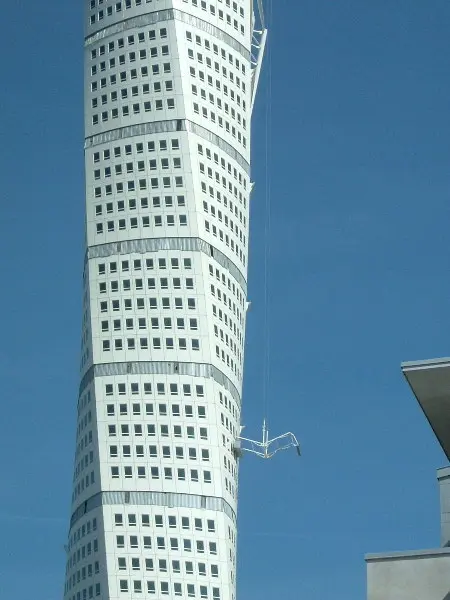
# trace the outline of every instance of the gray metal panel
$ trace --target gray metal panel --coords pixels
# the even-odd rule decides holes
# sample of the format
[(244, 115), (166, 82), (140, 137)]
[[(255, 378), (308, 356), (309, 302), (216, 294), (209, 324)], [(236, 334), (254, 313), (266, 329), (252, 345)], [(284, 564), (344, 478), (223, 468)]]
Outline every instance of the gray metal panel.
[(114, 129), (92, 136), (86, 138), (85, 143), (85, 149), (91, 148), (101, 144), (108, 143), (121, 139), (126, 139), (134, 136), (161, 133), (181, 131), (190, 131), (205, 140), (216, 145), (234, 159), (249, 176), (250, 172), (250, 167), (248, 162), (234, 147), (221, 137), (207, 129), (186, 119), (173, 119), (175, 120), (155, 121), (141, 123)]
[(195, 252), (201, 252), (210, 258), (212, 252), (214, 256), (214, 260), (227, 270), (240, 286), (243, 291), (245, 296), (247, 295), (247, 285), (245, 276), (240, 270), (238, 266), (223, 253), (201, 238), (187, 238), (177, 237), (175, 238), (144, 238), (119, 242), (112, 242), (88, 247), (86, 254), (86, 260), (100, 258), (104, 258), (119, 254), (128, 254), (132, 253), (141, 254), (166, 250), (177, 250)]
[(129, 492), (121, 491), (104, 491), (96, 494), (80, 505), (74, 512), (71, 517), (70, 526), (72, 528), (80, 518), (92, 510), (102, 505), (122, 505), (126, 504), (133, 505), (163, 506), (173, 508), (185, 508), (210, 510), (224, 513), (236, 524), (236, 514), (230, 505), (222, 497), (204, 496), (191, 494), (145, 491), (133, 491)]
[(85, 40), (85, 48), (98, 41), (102, 40), (110, 36), (130, 29), (139, 28), (170, 20), (177, 20), (197, 28), (210, 35), (224, 42), (242, 55), (246, 60), (250, 61), (251, 57), (250, 52), (241, 44), (236, 39), (219, 28), (204, 20), (184, 12), (177, 9), (163, 9), (165, 10), (155, 11), (127, 19), (108, 27), (104, 27), (101, 31), (89, 36)]
[(450, 363), (448, 359), (435, 359), (431, 360), (402, 364), (402, 371), (416, 398), (448, 459), (450, 459)]
[(142, 361), (138, 362), (103, 363), (92, 366), (85, 374), (80, 384), (79, 395), (83, 393), (88, 384), (92, 382), (95, 377), (136, 374), (143, 375), (153, 374), (162, 375), (168, 374), (169, 375), (177, 374), (186, 375), (197, 377), (211, 378), (224, 387), (233, 397), (240, 406), (241, 401), (241, 397), (238, 391), (234, 385), (224, 374), (211, 364), (199, 363)]

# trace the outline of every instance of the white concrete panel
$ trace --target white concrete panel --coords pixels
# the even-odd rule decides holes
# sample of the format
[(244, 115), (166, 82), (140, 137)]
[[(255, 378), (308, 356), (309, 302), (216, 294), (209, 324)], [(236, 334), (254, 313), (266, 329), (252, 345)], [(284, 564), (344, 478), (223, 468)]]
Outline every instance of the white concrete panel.
[(450, 550), (431, 550), (416, 554), (412, 553), (404, 556), (397, 556), (390, 558), (367, 558), (367, 600), (448, 600), (450, 596)]

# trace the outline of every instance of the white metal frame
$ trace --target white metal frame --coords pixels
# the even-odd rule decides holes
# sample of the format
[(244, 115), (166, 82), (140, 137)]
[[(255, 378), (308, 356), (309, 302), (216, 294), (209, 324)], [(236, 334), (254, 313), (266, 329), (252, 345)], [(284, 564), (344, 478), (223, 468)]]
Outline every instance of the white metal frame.
[(267, 37), (267, 29), (265, 21), (263, 5), (262, 0), (257, 0), (256, 3), (258, 18), (259, 16), (260, 29), (254, 28), (252, 36), (251, 47), (252, 80), (252, 89), (251, 106), (250, 110), (252, 113), (258, 85)]
[(252, 38), (252, 54), (251, 58), (252, 64), (252, 89), (251, 108), (251, 112), (253, 111), (254, 101), (255, 101), (262, 64), (264, 53), (267, 37), (267, 29), (265, 28), (261, 30), (254, 30)]
[(269, 439), (269, 431), (265, 420), (264, 418), (262, 430), (262, 441), (259, 441), (239, 436), (236, 441), (235, 446), (235, 451), (240, 457), (245, 452), (251, 453), (263, 459), (271, 459), (277, 452), (291, 448), (295, 448), (299, 457), (301, 454), (300, 445), (295, 435), (291, 432), (287, 432), (281, 435), (271, 439)]

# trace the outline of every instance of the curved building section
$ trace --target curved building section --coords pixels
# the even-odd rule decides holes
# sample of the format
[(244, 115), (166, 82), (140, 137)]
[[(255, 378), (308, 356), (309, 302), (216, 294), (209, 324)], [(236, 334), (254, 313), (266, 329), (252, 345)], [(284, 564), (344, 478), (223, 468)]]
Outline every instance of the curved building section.
[(85, 8), (85, 113), (86, 251), (83, 278), (83, 311), (79, 397), (71, 515), (67, 551), (65, 599), (193, 598), (215, 600), (235, 600), (236, 532), (238, 466), (232, 445), (239, 434), (246, 320), (250, 177), (250, 120), (252, 76), (251, 49), (253, 14), (249, 0), (87, 0)]

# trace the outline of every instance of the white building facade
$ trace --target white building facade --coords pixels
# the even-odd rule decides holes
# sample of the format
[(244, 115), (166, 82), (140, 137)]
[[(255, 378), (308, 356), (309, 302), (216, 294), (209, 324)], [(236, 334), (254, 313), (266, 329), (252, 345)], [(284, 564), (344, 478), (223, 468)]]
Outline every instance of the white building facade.
[(86, 222), (81, 368), (71, 516), (67, 548), (65, 599), (191, 598), (215, 600), (236, 599), (236, 526), (238, 467), (233, 444), (239, 434), (246, 318), (250, 177), (250, 119), (259, 65), (252, 64), (251, 52), (254, 18), (250, 0), (85, 0), (85, 132)]

